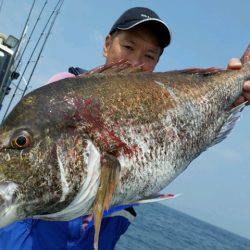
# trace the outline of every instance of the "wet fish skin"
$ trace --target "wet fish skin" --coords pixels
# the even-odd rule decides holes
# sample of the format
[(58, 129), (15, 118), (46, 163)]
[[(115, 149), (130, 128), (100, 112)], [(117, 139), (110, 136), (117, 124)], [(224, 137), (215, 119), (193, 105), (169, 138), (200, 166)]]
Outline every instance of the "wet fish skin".
[[(241, 93), (243, 82), (250, 78), (250, 51), (249, 47), (243, 58), (244, 63), (242, 69), (236, 71), (226, 70), (215, 72), (190, 72), (177, 71), (161, 73), (112, 74), (101, 74), (85, 78), (65, 79), (40, 88), (27, 95), (12, 111), (0, 128), (0, 226), (4, 226), (16, 220), (32, 217), (60, 220), (68, 220), (89, 213), (92, 209), (99, 184), (100, 162), (104, 154), (115, 155), (121, 166), (120, 178), (111, 203), (113, 205), (122, 204), (142, 199), (158, 192), (185, 170), (189, 163), (210, 146), (217, 138), (223, 125), (230, 119), (229, 128), (234, 121), (229, 108)], [(16, 145), (24, 135), (28, 144), (24, 147)], [(226, 132), (217, 139), (225, 137)]]

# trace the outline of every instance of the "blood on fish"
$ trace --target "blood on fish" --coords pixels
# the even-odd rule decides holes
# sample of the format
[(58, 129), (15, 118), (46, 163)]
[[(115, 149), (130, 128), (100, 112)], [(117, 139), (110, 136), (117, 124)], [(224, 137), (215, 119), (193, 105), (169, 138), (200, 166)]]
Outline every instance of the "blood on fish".
[[(83, 100), (76, 99), (75, 98), (74, 103), (75, 108), (76, 106), (77, 112), (74, 116), (75, 120), (84, 120), (91, 126), (89, 129), (94, 131), (98, 131), (100, 134), (99, 133), (99, 138), (105, 147), (106, 151), (111, 153), (116, 151), (115, 155), (116, 154), (122, 149), (123, 149), (124, 154), (130, 156), (134, 153), (137, 147), (134, 144), (131, 148), (117, 136), (116, 136), (114, 131), (109, 129), (105, 124), (103, 120), (102, 119), (100, 109), (101, 109), (100, 104), (93, 99), (94, 98), (90, 98), (83, 101)], [(115, 125), (117, 127), (119, 126), (119, 122), (116, 122)]]

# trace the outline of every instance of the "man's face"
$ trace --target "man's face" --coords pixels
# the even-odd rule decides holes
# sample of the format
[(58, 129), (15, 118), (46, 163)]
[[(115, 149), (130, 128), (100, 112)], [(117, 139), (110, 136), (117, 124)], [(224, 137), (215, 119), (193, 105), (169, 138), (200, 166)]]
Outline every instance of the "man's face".
[(130, 62), (133, 66), (137, 66), (142, 65), (142, 70), (152, 72), (154, 69), (159, 59), (161, 51), (161, 48), (158, 43), (154, 35), (149, 31), (147, 27), (140, 25), (132, 29), (123, 31), (119, 30), (111, 40), (111, 35), (107, 36), (103, 51), (103, 55), (106, 57), (106, 63), (108, 64), (113, 62), (117, 62), (122, 59)]

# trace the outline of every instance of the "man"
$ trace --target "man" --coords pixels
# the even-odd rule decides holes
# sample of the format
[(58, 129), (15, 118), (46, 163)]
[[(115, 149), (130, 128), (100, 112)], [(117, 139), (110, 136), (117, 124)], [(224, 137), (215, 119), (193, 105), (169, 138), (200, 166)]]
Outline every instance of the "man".
[[(152, 11), (146, 8), (132, 8), (125, 12), (114, 24), (106, 38), (103, 50), (103, 54), (106, 58), (106, 62), (109, 66), (117, 62), (111, 70), (118, 71), (122, 70), (127, 67), (139, 69), (146, 71), (153, 71), (165, 47), (168, 46), (171, 40), (171, 34), (165, 23)], [(78, 218), (69, 222), (52, 222), (30, 219), (15, 223), (1, 230), (0, 231), (0, 250), (31, 249), (93, 249), (93, 238), (94, 232), (92, 216), (82, 218)], [(113, 213), (109, 213), (103, 218), (100, 235), (99, 245), (99, 249), (104, 249), (106, 250), (113, 249), (120, 236), (126, 231), (131, 221), (136, 215), (132, 207), (122, 208), (113, 208)], [(84, 72), (83, 69), (71, 67), (68, 73), (59, 74), (51, 78), (50, 82), (67, 77), (74, 77)], [(236, 105), (250, 99), (250, 82), (246, 82), (244, 86), (244, 90), (243, 94), (235, 104)], [(229, 65), (231, 69), (238, 69), (242, 66), (238, 59), (233, 59)], [(110, 66), (99, 68), (87, 74), (92, 74), (109, 69)]]

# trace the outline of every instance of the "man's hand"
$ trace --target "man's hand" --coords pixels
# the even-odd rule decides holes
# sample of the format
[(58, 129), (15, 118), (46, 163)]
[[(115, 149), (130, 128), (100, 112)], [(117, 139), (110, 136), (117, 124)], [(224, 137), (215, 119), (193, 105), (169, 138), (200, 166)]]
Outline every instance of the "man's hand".
[[(247, 101), (249, 103), (247, 103), (249, 106), (250, 102), (250, 81), (246, 81), (243, 86), (243, 92), (241, 96), (237, 99), (233, 105), (233, 107), (235, 107)], [(241, 61), (237, 58), (233, 58), (229, 61), (228, 65), (228, 69), (232, 70), (236, 70), (241, 69), (242, 65)]]

